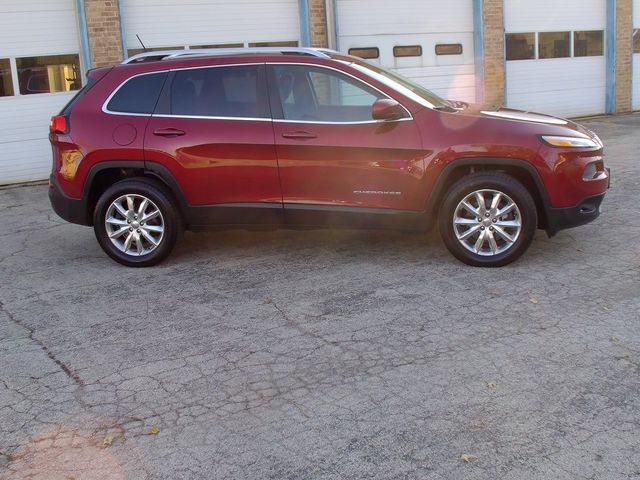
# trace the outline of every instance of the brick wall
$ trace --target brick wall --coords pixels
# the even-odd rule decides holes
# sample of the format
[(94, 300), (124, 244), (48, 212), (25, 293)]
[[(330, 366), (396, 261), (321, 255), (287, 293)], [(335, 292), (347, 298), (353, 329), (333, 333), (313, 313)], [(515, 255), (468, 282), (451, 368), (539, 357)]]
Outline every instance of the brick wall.
[(122, 44), (118, 6), (118, 0), (84, 0), (91, 56), (92, 66), (97, 67), (111, 64), (120, 63), (123, 59)]
[(327, 15), (326, 12), (326, 4), (325, 0), (309, 0), (309, 13), (311, 44), (312, 47), (320, 48), (324, 48), (328, 47)]
[(484, 102), (488, 104), (504, 104), (505, 100), (504, 96), (505, 88), (504, 53), (504, 33), (503, 10), (503, 0), (484, 0), (483, 5), (484, 39)]
[(615, 113), (621, 113), (631, 112), (632, 107), (632, 4), (633, 0), (617, 0), (616, 5), (616, 68), (615, 77), (616, 81), (615, 104)]

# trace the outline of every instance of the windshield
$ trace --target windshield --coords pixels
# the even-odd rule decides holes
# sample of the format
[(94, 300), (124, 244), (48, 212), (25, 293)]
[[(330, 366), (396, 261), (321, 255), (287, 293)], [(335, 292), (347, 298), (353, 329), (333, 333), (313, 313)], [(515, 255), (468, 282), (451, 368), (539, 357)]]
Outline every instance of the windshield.
[(332, 55), (332, 58), (347, 63), (354, 68), (396, 90), (420, 104), (427, 107), (436, 108), (451, 108), (450, 104), (447, 100), (443, 99), (434, 93), (403, 76), (374, 64), (350, 56), (338, 55)]

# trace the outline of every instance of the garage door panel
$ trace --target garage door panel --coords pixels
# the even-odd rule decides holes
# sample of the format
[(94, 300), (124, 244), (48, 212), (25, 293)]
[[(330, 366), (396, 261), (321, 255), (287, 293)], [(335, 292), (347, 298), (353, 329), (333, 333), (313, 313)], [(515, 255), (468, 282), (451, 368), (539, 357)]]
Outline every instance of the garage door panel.
[(556, 31), (579, 30), (603, 30), (606, 25), (606, 3), (601, 0), (581, 0), (577, 2), (550, 0), (505, 0), (505, 28), (507, 32)]
[(47, 139), (40, 138), (36, 140), (13, 142), (5, 144), (0, 144), (3, 149), (3, 156), (0, 160), (0, 184), (6, 184), (35, 181), (45, 179), (51, 170), (51, 148)]
[(580, 59), (568, 59), (544, 61), (507, 62), (507, 103), (510, 107), (536, 111), (566, 116), (577, 116), (595, 114), (603, 112), (605, 108), (605, 97), (604, 93), (606, 86), (605, 63), (604, 56)]
[[(337, 0), (338, 15), (339, 49), (346, 53), (352, 48), (366, 48), (377, 47), (381, 55), (372, 61), (392, 69), (444, 97), (471, 102), (475, 101), (475, 82), (473, 16), (472, 2), (459, 0), (447, 2), (426, 2), (422, 0), (400, 0), (393, 2), (385, 0)], [(395, 58), (393, 49), (397, 46), (415, 46), (422, 46), (422, 56)], [(436, 55), (437, 44), (462, 44), (462, 55)]]
[(186, 4), (173, 1), (155, 0), (122, 0), (127, 44), (129, 48), (139, 48), (137, 33), (148, 47), (165, 47), (193, 45), (252, 42), (293, 41), (298, 40), (300, 30), (297, 0), (238, 0), (231, 2), (224, 0), (194, 0)]
[(75, 4), (74, 0), (39, 1), (35, 0), (1, 0), (0, 5), (0, 44), (2, 48), (0, 56), (21, 56), (72, 53), (78, 52), (79, 48)]
[(337, 4), (338, 18), (340, 22), (339, 32), (341, 36), (363, 35), (418, 34), (426, 32), (444, 32), (473, 31), (473, 13), (470, 7), (470, 0), (450, 0), (446, 2), (426, 2), (422, 0), (402, 0), (398, 1), (378, 0), (339, 0)]

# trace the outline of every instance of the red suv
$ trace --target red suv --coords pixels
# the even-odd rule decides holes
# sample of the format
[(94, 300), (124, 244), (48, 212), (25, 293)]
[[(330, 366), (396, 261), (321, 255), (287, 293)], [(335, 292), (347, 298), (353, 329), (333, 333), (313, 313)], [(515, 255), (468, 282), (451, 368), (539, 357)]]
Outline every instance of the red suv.
[(193, 50), (143, 53), (122, 64), (89, 71), (87, 84), (51, 123), (50, 138), (54, 152), (49, 194), (55, 212), (70, 222), (93, 226), (100, 246), (115, 260), (128, 266), (150, 266), (167, 257), (184, 229), (195, 231), (215, 227), (321, 227), (427, 229), (437, 221), (445, 245), (459, 260), (474, 266), (502, 266), (515, 260), (529, 247), (537, 227), (551, 234), (596, 219), (609, 181), (609, 171), (604, 167), (602, 143), (594, 133), (570, 121), (541, 114), (448, 101), (397, 74), (356, 58), (325, 49), (270, 49)]

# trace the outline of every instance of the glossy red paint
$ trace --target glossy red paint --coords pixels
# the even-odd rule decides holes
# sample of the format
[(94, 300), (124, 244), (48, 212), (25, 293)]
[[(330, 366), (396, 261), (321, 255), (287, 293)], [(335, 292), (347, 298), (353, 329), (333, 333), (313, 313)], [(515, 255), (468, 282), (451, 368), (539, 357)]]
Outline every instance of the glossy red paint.
[[(601, 194), (606, 191), (608, 179), (585, 182), (582, 177), (586, 163), (602, 159), (602, 148), (566, 149), (550, 147), (540, 142), (539, 135), (591, 134), (572, 122), (562, 125), (504, 119), (483, 115), (481, 107), (452, 112), (431, 109), (341, 61), (298, 55), (249, 55), (237, 57), (204, 57), (125, 65), (99, 70), (94, 76), (99, 80), (74, 105), (69, 117), (68, 134), (51, 133), (54, 160), (52, 173), (65, 196), (80, 200), (87, 189), (85, 184), (92, 168), (106, 161), (140, 161), (161, 165), (169, 171), (190, 206), (211, 205), (273, 203), (382, 208), (418, 212), (424, 211), (432, 192), (445, 168), (458, 160), (472, 158), (486, 159), (487, 166), (495, 158), (518, 160), (532, 166), (540, 177), (551, 207), (572, 207), (586, 197)], [(218, 65), (254, 63), (292, 63), (320, 65), (340, 70), (373, 86), (407, 109), (412, 116), (395, 121), (352, 124), (331, 124), (245, 119), (172, 118), (144, 115), (118, 115), (103, 112), (102, 106), (114, 90), (128, 78), (143, 73)], [(170, 129), (185, 133), (172, 136)], [(74, 168), (64, 168), (72, 160)]]

